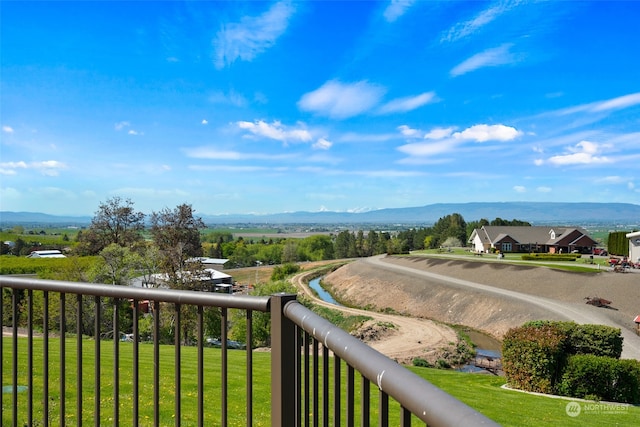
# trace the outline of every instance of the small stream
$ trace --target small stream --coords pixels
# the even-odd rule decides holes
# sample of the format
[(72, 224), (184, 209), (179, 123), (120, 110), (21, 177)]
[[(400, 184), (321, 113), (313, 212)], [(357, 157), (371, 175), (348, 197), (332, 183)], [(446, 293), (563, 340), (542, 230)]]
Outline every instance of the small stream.
[(330, 293), (323, 289), (320, 283), (322, 276), (309, 281), (309, 286), (318, 296), (321, 300), (338, 306), (342, 306), (330, 295)]

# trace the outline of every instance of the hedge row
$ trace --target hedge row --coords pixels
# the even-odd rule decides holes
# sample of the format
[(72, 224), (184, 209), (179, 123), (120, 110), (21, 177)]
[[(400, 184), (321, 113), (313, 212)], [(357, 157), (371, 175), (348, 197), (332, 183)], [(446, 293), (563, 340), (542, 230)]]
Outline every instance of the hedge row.
[(575, 355), (569, 357), (561, 378), (556, 388), (558, 394), (573, 397), (629, 403), (640, 403), (640, 361), (630, 359), (622, 360), (606, 357), (600, 357), (592, 355)]
[(503, 367), (508, 383), (513, 387), (524, 390), (545, 393), (553, 393), (575, 397), (596, 398), (628, 403), (640, 403), (640, 362), (633, 360), (619, 360), (622, 350), (622, 339), (620, 329), (601, 325), (579, 325), (573, 322), (534, 321), (508, 331), (503, 340)]
[(577, 258), (581, 258), (581, 254), (561, 254), (539, 253), (531, 253), (529, 254), (523, 254), (521, 257), (522, 260), (531, 261), (557, 261), (567, 262), (576, 261)]

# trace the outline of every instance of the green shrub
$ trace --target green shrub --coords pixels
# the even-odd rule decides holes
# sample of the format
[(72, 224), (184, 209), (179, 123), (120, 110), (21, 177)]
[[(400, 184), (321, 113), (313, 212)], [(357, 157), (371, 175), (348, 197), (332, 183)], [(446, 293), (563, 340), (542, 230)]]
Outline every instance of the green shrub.
[(522, 327), (539, 327), (547, 325), (553, 325), (567, 335), (565, 351), (568, 355), (583, 354), (590, 354), (598, 356), (604, 356), (619, 359), (622, 352), (623, 337), (621, 335), (621, 330), (610, 326), (590, 324), (578, 324), (574, 322), (562, 321), (537, 320), (525, 323)]
[(528, 391), (547, 393), (553, 392), (555, 384), (560, 373), (560, 368), (564, 363), (565, 354), (564, 349), (567, 335), (556, 325), (544, 325), (539, 327), (528, 326), (509, 330), (503, 340), (503, 367), (507, 381), (513, 387)]
[(273, 281), (284, 280), (288, 276), (296, 273), (300, 270), (300, 266), (296, 264), (291, 263), (287, 263), (280, 266), (274, 266), (270, 280)]
[(569, 337), (569, 348), (568, 352), (571, 354), (588, 354), (609, 357), (616, 359), (620, 358), (622, 351), (623, 338), (620, 329), (603, 325), (585, 324), (581, 325), (575, 324), (575, 327), (571, 329)]
[(640, 362), (633, 360), (619, 360), (614, 358), (590, 355), (575, 355), (568, 358), (567, 363), (557, 387), (557, 393), (573, 397), (629, 403), (640, 403)]
[(413, 366), (419, 367), (423, 367), (430, 368), (434, 366), (424, 359), (420, 358), (414, 358), (412, 362)]

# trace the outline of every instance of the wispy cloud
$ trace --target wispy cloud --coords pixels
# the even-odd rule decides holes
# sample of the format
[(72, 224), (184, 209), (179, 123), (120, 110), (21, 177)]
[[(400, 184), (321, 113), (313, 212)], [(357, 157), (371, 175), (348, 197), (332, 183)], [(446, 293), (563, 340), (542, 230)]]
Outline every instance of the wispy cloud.
[(135, 136), (144, 135), (144, 132), (139, 131), (134, 129), (128, 129), (131, 127), (131, 123), (127, 121), (122, 121), (115, 124), (113, 128), (117, 131), (120, 131), (127, 130), (127, 134), (130, 135)]
[(378, 112), (379, 114), (402, 113), (414, 110), (430, 103), (436, 102), (437, 98), (435, 92), (426, 92), (418, 95), (400, 98), (395, 99), (381, 106)]
[(366, 112), (377, 106), (385, 93), (386, 89), (378, 85), (372, 84), (366, 81), (361, 81), (353, 83), (343, 83), (337, 80), (332, 80), (327, 82), (319, 88), (311, 92), (304, 94), (298, 102), (298, 107), (303, 110), (338, 119), (343, 119), (355, 116)]
[(258, 120), (253, 122), (243, 121), (236, 122), (238, 128), (245, 130), (256, 136), (263, 137), (275, 140), (280, 141), (286, 144), (292, 142), (308, 142), (312, 140), (312, 134), (304, 126), (299, 124), (297, 128), (291, 128), (284, 125), (279, 121), (275, 121), (270, 124), (262, 120)]
[(636, 92), (611, 99), (584, 104), (555, 111), (555, 114), (560, 115), (566, 115), (584, 112), (593, 113), (607, 112), (609, 111), (622, 109), (640, 105), (640, 92)]
[(428, 143), (412, 143), (403, 145), (397, 148), (400, 151), (411, 156), (421, 156), (419, 157), (432, 156), (450, 152), (458, 146), (459, 142), (452, 139), (446, 139), (441, 141)]
[(464, 38), (473, 34), (483, 27), (487, 25), (506, 12), (516, 6), (520, 2), (514, 1), (509, 2), (501, 2), (482, 11), (477, 15), (471, 19), (466, 21), (457, 23), (442, 35), (441, 42), (452, 42)]
[(320, 138), (311, 146), (315, 149), (327, 150), (331, 148), (333, 144), (332, 142), (324, 138)]
[(391, 0), (388, 5), (385, 9), (383, 13), (384, 17), (387, 22), (395, 22), (399, 18), (406, 13), (409, 8), (415, 3), (415, 0)]
[(208, 99), (211, 103), (215, 104), (226, 105), (231, 105), (237, 107), (247, 107), (248, 103), (247, 99), (241, 94), (233, 90), (232, 90), (227, 93), (221, 92), (216, 92), (211, 94)]
[(6, 126), (2, 126), (2, 131), (9, 134), (14, 133), (14, 129), (12, 127), (8, 126), (4, 125)]
[(514, 191), (518, 193), (526, 193), (527, 191), (526, 187), (517, 185), (519, 186), (513, 186)]
[(481, 68), (499, 66), (514, 63), (518, 60), (516, 56), (509, 51), (513, 45), (512, 43), (507, 43), (495, 48), (489, 49), (472, 56), (455, 67), (450, 72), (451, 77), (456, 77), (476, 70)]
[(447, 127), (449, 128), (435, 128), (426, 133), (424, 136), (425, 139), (432, 139), (438, 140), (436, 139), (441, 139), (451, 136), (455, 128), (451, 127)]
[(23, 161), (13, 162), (6, 162), (0, 163), (0, 174), (5, 175), (16, 175), (19, 169), (31, 169), (39, 171), (42, 174), (48, 176), (55, 176), (59, 175), (60, 170), (68, 168), (65, 163), (54, 160), (46, 160), (48, 161), (30, 162), (28, 163)]
[(261, 15), (254, 17), (247, 16), (242, 18), (239, 23), (228, 23), (218, 32), (214, 41), (215, 51), (215, 67), (220, 68), (230, 65), (237, 60), (250, 61), (274, 45), (277, 39), (284, 33), (295, 10), (294, 6), (288, 2), (280, 2), (275, 4), (267, 11)]
[(123, 121), (116, 123), (114, 126), (115, 130), (120, 131), (130, 126), (130, 123), (127, 121)]
[(204, 146), (202, 147), (185, 148), (183, 151), (187, 157), (191, 158), (211, 160), (225, 160), (229, 161), (240, 160), (280, 160), (293, 159), (298, 156), (289, 153), (285, 154), (275, 154), (253, 153), (228, 150), (220, 150), (218, 147)]

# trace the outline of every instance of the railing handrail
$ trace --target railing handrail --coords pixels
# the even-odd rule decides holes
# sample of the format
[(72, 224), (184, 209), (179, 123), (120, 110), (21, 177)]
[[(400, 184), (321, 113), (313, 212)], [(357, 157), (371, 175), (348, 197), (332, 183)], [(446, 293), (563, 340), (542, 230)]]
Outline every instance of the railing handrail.
[(33, 289), (71, 294), (79, 294), (114, 298), (131, 299), (140, 301), (150, 299), (155, 301), (182, 304), (187, 304), (228, 308), (233, 308), (265, 312), (269, 311), (270, 303), (270, 296), (262, 296), (234, 295), (207, 292), (158, 288), (146, 288), (78, 282), (60, 281), (8, 276), (0, 276), (0, 287), (8, 287), (20, 289)]
[(475, 425), (498, 426), (495, 422), (377, 351), (294, 300), (284, 304), (284, 315), (366, 378), (427, 424), (437, 426), (460, 426)]

